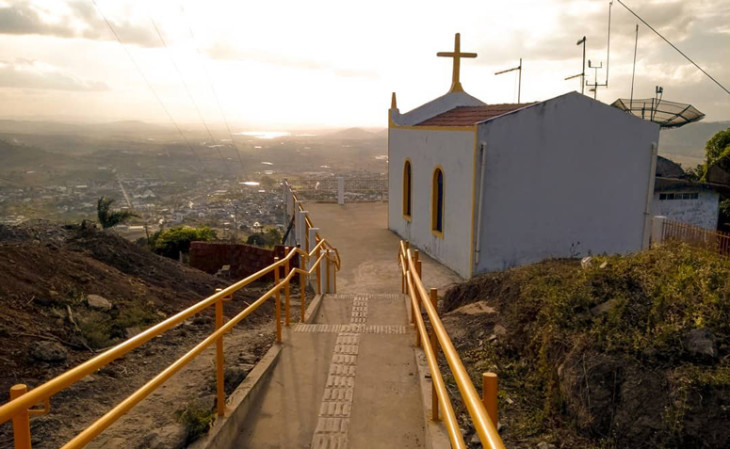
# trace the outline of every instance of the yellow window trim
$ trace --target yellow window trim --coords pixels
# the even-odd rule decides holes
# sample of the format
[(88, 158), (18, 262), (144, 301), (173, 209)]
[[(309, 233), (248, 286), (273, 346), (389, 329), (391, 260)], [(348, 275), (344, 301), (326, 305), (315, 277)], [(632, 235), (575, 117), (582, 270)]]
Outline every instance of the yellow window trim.
[[(402, 210), (403, 216), (406, 221), (411, 222), (412, 208), (413, 203), (412, 198), (413, 188), (412, 190), (413, 176), (413, 167), (410, 158), (406, 158), (404, 162), (403, 171), (402, 205)], [(409, 169), (408, 177), (407, 184), (406, 182), (406, 169)], [(410, 199), (410, 205), (408, 203)], [(408, 213), (409, 209), (411, 213)]]
[[(431, 194), (432, 198), (431, 205), (431, 230), (432, 234), (442, 239), (444, 238), (445, 222), (445, 205), (446, 201), (445, 188), (445, 176), (443, 167), (439, 164), (434, 167), (432, 178), (432, 185)], [(437, 208), (438, 197), (436, 185), (436, 177), (438, 172), (441, 172), (442, 186), (441, 220), (441, 229), (440, 231), (436, 229), (437, 219), (438, 215)]]

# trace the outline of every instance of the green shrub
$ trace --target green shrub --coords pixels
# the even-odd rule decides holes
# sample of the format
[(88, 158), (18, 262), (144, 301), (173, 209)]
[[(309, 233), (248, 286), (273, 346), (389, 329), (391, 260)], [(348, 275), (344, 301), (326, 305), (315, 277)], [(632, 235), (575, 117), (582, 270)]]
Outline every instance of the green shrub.
[(186, 430), (186, 444), (189, 444), (208, 432), (213, 423), (215, 418), (215, 414), (212, 408), (204, 406), (198, 401), (191, 401), (183, 408), (176, 411), (176, 417), (178, 421), (183, 424)]
[(215, 240), (217, 236), (216, 232), (208, 227), (194, 228), (179, 226), (156, 232), (151, 238), (151, 246), (156, 253), (169, 258), (177, 259), (180, 252), (188, 253), (192, 241), (208, 241)]

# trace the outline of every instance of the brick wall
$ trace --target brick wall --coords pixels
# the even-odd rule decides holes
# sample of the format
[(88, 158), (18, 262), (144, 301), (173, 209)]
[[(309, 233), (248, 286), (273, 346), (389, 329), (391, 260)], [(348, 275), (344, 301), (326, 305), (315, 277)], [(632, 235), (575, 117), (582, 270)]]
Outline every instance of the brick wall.
[[(214, 275), (225, 265), (230, 265), (230, 274), (232, 278), (238, 280), (248, 276), (266, 267), (274, 262), (274, 257), (282, 257), (286, 254), (284, 246), (278, 246), (273, 249), (267, 249), (249, 245), (218, 242), (192, 242), (190, 248), (190, 266)], [(273, 272), (265, 278), (273, 281)], [(298, 266), (295, 260), (290, 266)]]

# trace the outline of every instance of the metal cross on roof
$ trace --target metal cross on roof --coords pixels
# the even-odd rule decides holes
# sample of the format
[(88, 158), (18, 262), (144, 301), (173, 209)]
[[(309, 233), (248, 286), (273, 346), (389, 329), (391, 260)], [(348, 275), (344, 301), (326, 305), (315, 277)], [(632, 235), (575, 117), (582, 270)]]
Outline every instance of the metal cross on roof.
[(477, 53), (464, 53), (460, 52), (460, 33), (455, 33), (455, 43), (453, 52), (438, 52), (436, 56), (443, 57), (449, 57), (453, 58), (453, 65), (452, 84), (450, 92), (463, 92), (464, 90), (460, 82), (460, 58), (477, 58)]

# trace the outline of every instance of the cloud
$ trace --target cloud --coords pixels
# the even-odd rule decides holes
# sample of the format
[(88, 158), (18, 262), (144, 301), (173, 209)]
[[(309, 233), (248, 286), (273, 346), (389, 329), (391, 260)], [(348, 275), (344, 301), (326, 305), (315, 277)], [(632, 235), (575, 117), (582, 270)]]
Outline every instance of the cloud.
[[(0, 34), (21, 35), (43, 35), (64, 38), (82, 38), (94, 40), (111, 40), (115, 38), (104, 21), (91, 3), (79, 1), (72, 1), (67, 4), (68, 10), (63, 14), (56, 13), (51, 14), (27, 1), (20, 0), (9, 5), (0, 6)], [(132, 44), (147, 47), (154, 47), (162, 45), (149, 26), (145, 27), (123, 20), (116, 20), (109, 17), (109, 21), (121, 39), (126, 44)], [(46, 18), (51, 15), (55, 18), (52, 22)]]
[[(590, 54), (605, 54), (608, 12), (607, 3), (585, 0), (571, 0), (558, 3), (559, 13), (552, 18), (549, 33), (537, 37), (529, 27), (521, 27), (518, 22), (507, 35), (499, 36), (499, 40), (509, 45), (496, 45), (492, 42), (477, 49), (478, 53), (489, 56), (476, 63), (489, 64), (498, 61), (515, 60), (520, 57), (535, 60), (568, 61), (580, 58), (582, 50), (575, 45), (582, 36), (587, 36), (587, 49)], [(727, 0), (700, 0), (693, 2), (672, 0), (654, 1), (641, 3), (635, 0), (625, 0), (625, 4), (675, 44), (681, 45), (690, 37), (702, 31), (720, 33), (725, 30), (730, 19), (730, 9), (722, 3)], [(612, 11), (611, 49), (612, 57), (621, 53), (632, 54), (635, 34), (634, 24), (639, 23), (641, 45), (647, 50), (666, 45), (651, 31), (618, 2), (614, 0)]]
[(94, 92), (111, 90), (108, 85), (99, 81), (84, 80), (67, 73), (54, 66), (36, 61), (20, 59), (13, 62), (0, 61), (0, 87), (23, 88), (72, 91), (85, 91)]
[(213, 59), (224, 60), (252, 61), (289, 68), (322, 71), (330, 71), (339, 77), (350, 78), (356, 78), (377, 79), (379, 76), (377, 72), (372, 70), (339, 67), (316, 60), (291, 58), (280, 54), (272, 53), (266, 53), (237, 49), (225, 44), (218, 43), (205, 50), (206, 54)]

